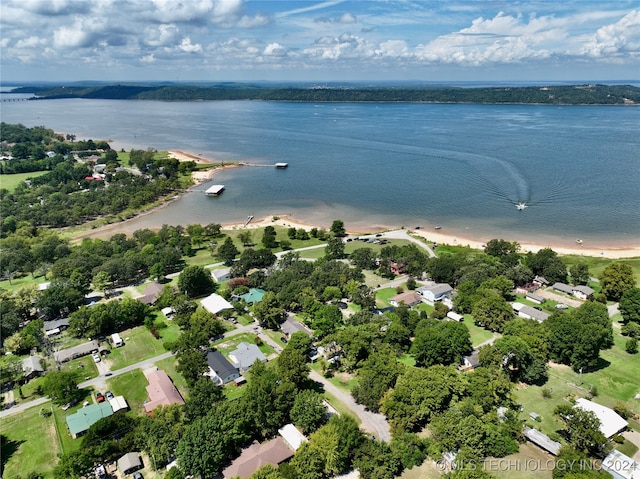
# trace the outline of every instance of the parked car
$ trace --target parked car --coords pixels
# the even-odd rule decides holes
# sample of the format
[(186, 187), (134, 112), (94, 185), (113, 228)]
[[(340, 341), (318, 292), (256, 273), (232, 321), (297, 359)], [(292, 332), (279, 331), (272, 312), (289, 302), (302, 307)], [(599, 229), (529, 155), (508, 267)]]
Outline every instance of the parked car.
[(280, 338), (281, 342), (286, 344), (288, 342), (287, 338), (283, 336), (283, 337)]
[(133, 479), (143, 479), (143, 475), (138, 471), (136, 471), (133, 475)]
[(103, 394), (99, 392), (97, 392), (96, 395), (96, 399), (98, 403), (101, 403), (105, 401), (105, 398)]
[(95, 363), (99, 363), (101, 361), (101, 357), (96, 353), (95, 352), (92, 356)]
[(112, 392), (111, 391), (107, 391), (105, 394), (105, 396), (107, 400), (110, 400), (114, 399), (114, 396)]

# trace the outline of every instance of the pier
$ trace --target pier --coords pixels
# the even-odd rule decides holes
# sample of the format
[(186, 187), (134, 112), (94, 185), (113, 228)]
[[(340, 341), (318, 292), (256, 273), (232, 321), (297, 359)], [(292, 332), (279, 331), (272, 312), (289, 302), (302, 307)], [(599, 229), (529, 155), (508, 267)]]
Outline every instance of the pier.
[(243, 162), (238, 163), (242, 166), (255, 167), (266, 167), (271, 168), (284, 169), (288, 167), (288, 163), (281, 162), (270, 165), (268, 164), (256, 164), (244, 162)]

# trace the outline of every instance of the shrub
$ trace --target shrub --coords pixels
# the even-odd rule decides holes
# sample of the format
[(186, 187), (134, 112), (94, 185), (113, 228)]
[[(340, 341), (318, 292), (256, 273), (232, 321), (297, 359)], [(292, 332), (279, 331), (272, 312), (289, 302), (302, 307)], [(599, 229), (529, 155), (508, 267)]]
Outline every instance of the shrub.
[(625, 349), (627, 353), (632, 354), (636, 354), (638, 351), (638, 340), (634, 337), (632, 337), (627, 340), (625, 344)]
[(550, 399), (552, 396), (551, 390), (547, 388), (543, 388), (541, 392), (542, 392), (542, 397), (546, 399)]

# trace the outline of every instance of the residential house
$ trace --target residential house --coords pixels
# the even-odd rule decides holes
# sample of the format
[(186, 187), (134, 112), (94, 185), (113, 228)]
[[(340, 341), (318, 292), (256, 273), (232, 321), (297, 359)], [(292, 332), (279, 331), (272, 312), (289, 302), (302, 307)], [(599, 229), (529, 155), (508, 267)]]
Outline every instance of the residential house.
[(436, 283), (436, 284), (425, 286), (419, 287), (416, 291), (421, 295), (428, 301), (432, 303), (437, 301), (441, 301), (452, 295), (453, 289), (451, 286), (445, 283)]
[(593, 412), (600, 421), (600, 430), (604, 435), (605, 437), (610, 438), (623, 430), (628, 426), (628, 422), (614, 411), (614, 410), (589, 400), (582, 398), (577, 399), (574, 407), (578, 407), (584, 410)]
[(145, 411), (149, 414), (157, 407), (163, 405), (180, 404), (184, 404), (184, 400), (177, 389), (168, 376), (165, 371), (153, 367), (144, 371), (145, 376), (150, 383), (146, 388), (150, 400), (144, 403)]
[(230, 279), (230, 274), (231, 268), (223, 268), (221, 269), (216, 269), (211, 271), (211, 275), (216, 282), (221, 282)]
[(414, 291), (408, 291), (396, 295), (389, 299), (389, 303), (397, 308), (401, 303), (409, 307), (422, 303), (422, 298), (419, 294)]
[(56, 362), (60, 363), (98, 352), (100, 348), (97, 341), (88, 341), (90, 342), (83, 343), (75, 347), (69, 348), (54, 352), (54, 358)]
[(207, 356), (207, 362), (209, 370), (206, 374), (220, 386), (228, 383), (240, 377), (239, 370), (235, 367), (218, 351), (208, 351)]
[(69, 317), (61, 319), (50, 321), (45, 321), (44, 326), (45, 336), (50, 336), (58, 334), (65, 330), (69, 327), (70, 321)]
[(581, 285), (577, 286), (572, 287), (572, 294), (576, 297), (583, 300), (587, 300), (589, 296), (593, 295), (594, 291), (593, 289), (587, 286)]
[(161, 294), (164, 287), (161, 283), (153, 282), (146, 288), (143, 296), (137, 298), (137, 300), (144, 303), (144, 304), (151, 305), (155, 304)]
[(543, 297), (535, 294), (531, 292), (527, 292), (526, 295), (526, 299), (527, 299), (538, 304), (542, 304), (546, 302), (546, 299)]
[(135, 452), (131, 452), (126, 454), (119, 458), (117, 462), (118, 468), (122, 473), (123, 475), (127, 475), (139, 470), (143, 468), (144, 466), (140, 457), (139, 453)]
[(39, 376), (44, 373), (44, 369), (41, 363), (41, 358), (37, 356), (29, 356), (23, 359), (22, 364), (22, 368), (25, 378), (29, 379), (33, 377)]
[(311, 337), (314, 335), (301, 323), (291, 316), (288, 316), (287, 318), (280, 326), (281, 331), (288, 337), (290, 337), (296, 332), (302, 332)]
[(232, 305), (220, 295), (214, 293), (209, 296), (205, 298), (200, 301), (201, 305), (208, 311), (213, 314), (217, 314), (224, 310), (234, 309)]
[(552, 285), (552, 289), (559, 292), (569, 295), (573, 295), (573, 291), (572, 287), (566, 284), (559, 282), (557, 282)]
[(474, 348), (472, 353), (462, 358), (462, 365), (461, 369), (466, 370), (474, 369), (480, 366), (479, 357), (479, 349)]
[(537, 275), (537, 276), (534, 277), (533, 282), (534, 283), (541, 287), (544, 286), (549, 286), (549, 281), (545, 278), (542, 276)]
[(237, 348), (229, 354), (229, 358), (234, 366), (243, 372), (249, 369), (255, 361), (267, 362), (267, 358), (260, 350), (257, 345), (244, 342), (238, 344)]
[(515, 313), (520, 317), (526, 319), (534, 319), (538, 321), (538, 322), (542, 322), (547, 319), (550, 315), (547, 313), (530, 306), (517, 302), (512, 303), (512, 307)]
[(552, 440), (547, 436), (541, 432), (535, 429), (530, 428), (525, 426), (523, 432), (524, 436), (530, 441), (535, 444), (539, 447), (556, 456), (557, 456), (561, 447), (560, 443)]
[(225, 479), (238, 478), (250, 478), (253, 473), (261, 467), (268, 465), (276, 466), (289, 459), (294, 455), (294, 451), (290, 448), (282, 437), (278, 437), (262, 444), (255, 442), (247, 448), (243, 449), (239, 457), (232, 462), (230, 466), (223, 470), (223, 476)]
[(66, 420), (67, 426), (71, 435), (74, 439), (76, 438), (85, 432), (94, 424), (101, 419), (112, 415), (113, 411), (111, 406), (108, 402), (88, 405), (80, 409), (75, 414), (67, 415)]
[(248, 293), (243, 294), (238, 297), (244, 300), (248, 304), (252, 304), (256, 303), (261, 302), (265, 292), (264, 290), (257, 288), (251, 288)]

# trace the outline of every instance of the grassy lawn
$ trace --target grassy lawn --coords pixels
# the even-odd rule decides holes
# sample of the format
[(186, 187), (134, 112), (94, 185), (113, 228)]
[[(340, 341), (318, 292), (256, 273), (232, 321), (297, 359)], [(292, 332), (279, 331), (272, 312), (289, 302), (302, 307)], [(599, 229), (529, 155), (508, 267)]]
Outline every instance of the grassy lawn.
[(26, 179), (35, 178), (44, 175), (50, 171), (38, 171), (36, 172), (20, 173), (8, 174), (4, 174), (0, 175), (0, 188), (3, 188), (13, 192), (19, 184), (23, 183)]
[(124, 339), (125, 345), (119, 348), (112, 348), (108, 357), (108, 361), (110, 361), (112, 370), (116, 370), (166, 352), (163, 346), (163, 341), (154, 338), (144, 325), (121, 332), (120, 336)]
[[(640, 287), (640, 257), (619, 259), (614, 260), (605, 258), (574, 255), (563, 255), (562, 258), (563, 262), (567, 265), (568, 269), (573, 265), (580, 262), (586, 263), (589, 269), (589, 272), (592, 277), (599, 277), (607, 266), (614, 262), (626, 263), (632, 267), (636, 280), (636, 285)], [(593, 283), (589, 284), (593, 289)]]
[(493, 336), (493, 333), (489, 331), (474, 324), (473, 317), (469, 313), (464, 316), (464, 323), (467, 327), (469, 329), (471, 340), (472, 345), (475, 346), (489, 339)]
[(19, 414), (13, 415), (2, 419), (2, 433), (6, 440), (2, 444), (1, 452), (3, 471), (3, 477), (28, 476), (30, 472), (39, 472), (46, 478), (53, 477), (52, 471), (57, 461), (57, 455), (61, 450), (57, 436), (54, 416), (40, 417), (40, 410), (45, 409), (50, 411), (52, 407), (51, 402), (41, 406), (33, 407)]
[[(561, 426), (553, 416), (553, 411), (557, 405), (562, 403), (569, 397), (587, 397), (591, 388), (595, 388), (598, 394), (593, 401), (612, 408), (617, 402), (622, 402), (632, 411), (636, 413), (640, 412), (640, 402), (633, 397), (640, 391), (640, 378), (637, 373), (640, 368), (640, 356), (636, 355), (632, 356), (624, 351), (624, 339), (614, 328), (614, 338), (615, 344), (612, 349), (601, 352), (602, 364), (607, 366), (597, 371), (581, 374), (574, 372), (569, 366), (553, 364), (549, 369), (549, 379), (546, 384), (541, 387), (537, 386), (525, 386), (517, 390), (514, 395), (517, 402), (523, 406), (522, 416), (530, 426), (537, 425), (546, 435), (555, 431)], [(529, 412), (535, 412), (542, 416), (542, 421), (534, 424), (529, 417)], [(548, 399), (542, 397), (543, 387), (551, 391), (552, 397)], [(631, 422), (631, 427), (638, 424)]]
[(158, 313), (158, 318), (155, 323), (157, 328), (157, 325), (162, 323), (166, 325), (166, 327), (157, 329), (161, 339), (162, 343), (169, 341), (169, 342), (173, 342), (177, 340), (180, 335), (182, 331), (178, 325), (172, 320), (168, 320), (160, 313)]
[(137, 369), (112, 378), (107, 380), (108, 389), (116, 396), (123, 396), (129, 405), (131, 412), (136, 415), (145, 415), (143, 404), (148, 398), (146, 390), (148, 383), (141, 369)]
[[(216, 349), (224, 355), (228, 356), (230, 352), (236, 349), (239, 343), (244, 342), (255, 344), (255, 335), (251, 333), (244, 333), (229, 338), (225, 338), (213, 343)], [(274, 349), (269, 345), (263, 342), (264, 343), (258, 347), (267, 357), (275, 353)]]
[(384, 308), (390, 306), (389, 299), (398, 294), (395, 288), (384, 288), (375, 292), (376, 298), (376, 302), (377, 306)]
[(35, 285), (48, 282), (48, 279), (44, 276), (36, 276), (34, 279), (31, 274), (27, 274), (19, 278), (15, 278), (10, 281), (8, 280), (4, 280), (0, 281), (0, 288), (4, 289), (8, 291), (14, 291), (21, 288), (28, 286)]

